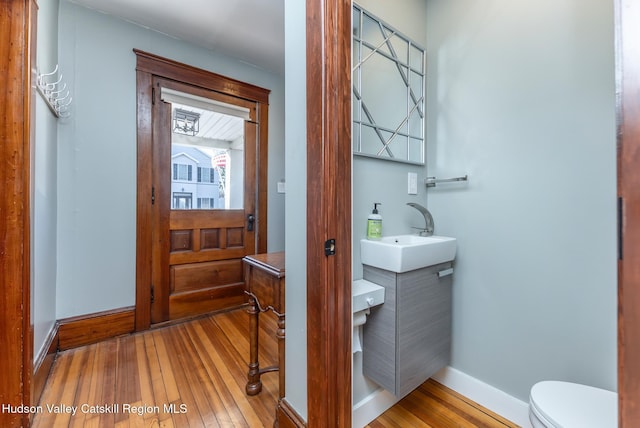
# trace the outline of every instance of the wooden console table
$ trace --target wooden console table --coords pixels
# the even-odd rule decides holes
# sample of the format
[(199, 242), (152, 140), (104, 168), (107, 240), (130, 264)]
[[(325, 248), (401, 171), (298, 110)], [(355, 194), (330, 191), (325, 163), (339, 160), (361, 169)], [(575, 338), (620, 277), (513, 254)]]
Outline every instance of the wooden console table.
[[(245, 292), (249, 297), (250, 341), (250, 356), (248, 378), (246, 389), (247, 395), (256, 395), (262, 390), (261, 373), (279, 370), (279, 399), (283, 398), (285, 394), (285, 296), (285, 252), (278, 252), (247, 256), (243, 258), (246, 288)], [(260, 369), (258, 358), (259, 314), (269, 310), (273, 311), (278, 318), (276, 336), (278, 340), (278, 366)]]

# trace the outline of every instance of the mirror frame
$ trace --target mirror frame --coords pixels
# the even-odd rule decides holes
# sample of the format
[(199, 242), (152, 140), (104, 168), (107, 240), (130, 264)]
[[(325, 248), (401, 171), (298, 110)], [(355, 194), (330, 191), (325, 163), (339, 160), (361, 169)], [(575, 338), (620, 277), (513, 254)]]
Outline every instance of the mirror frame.
[[(418, 165), (425, 165), (426, 75), (426, 53), (425, 49), (400, 32), (359, 5), (352, 3), (352, 122), (353, 126), (352, 147), (354, 155)], [(394, 118), (390, 118), (383, 112), (389, 107), (384, 104), (387, 100), (403, 98), (405, 111)], [(374, 84), (376, 94), (366, 86), (367, 77), (376, 80), (400, 83), (396, 85), (384, 85)], [(366, 26), (365, 21), (379, 28), (379, 32), (364, 31)], [(384, 61), (376, 66), (371, 62), (375, 59)], [(389, 72), (389, 67), (395, 67), (398, 72)], [(404, 92), (398, 95), (399, 89)]]

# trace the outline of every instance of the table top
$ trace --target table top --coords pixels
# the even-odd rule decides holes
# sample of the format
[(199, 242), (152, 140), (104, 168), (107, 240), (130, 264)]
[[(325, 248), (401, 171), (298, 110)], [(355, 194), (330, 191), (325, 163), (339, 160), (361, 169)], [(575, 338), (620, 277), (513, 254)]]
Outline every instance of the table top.
[(276, 252), (272, 253), (265, 253), (246, 256), (243, 259), (244, 262), (264, 271), (269, 274), (280, 278), (285, 276), (285, 252)]

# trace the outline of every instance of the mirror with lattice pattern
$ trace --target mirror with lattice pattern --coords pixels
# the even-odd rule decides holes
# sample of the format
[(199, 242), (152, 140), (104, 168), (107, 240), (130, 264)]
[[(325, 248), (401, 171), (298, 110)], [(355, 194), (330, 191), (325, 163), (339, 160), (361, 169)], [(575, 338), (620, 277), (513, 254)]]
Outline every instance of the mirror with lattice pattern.
[(353, 8), (353, 36), (352, 55), (353, 89), (352, 103), (353, 107), (353, 151), (356, 155), (373, 157), (414, 164), (425, 164), (425, 50), (403, 34), (354, 3)]

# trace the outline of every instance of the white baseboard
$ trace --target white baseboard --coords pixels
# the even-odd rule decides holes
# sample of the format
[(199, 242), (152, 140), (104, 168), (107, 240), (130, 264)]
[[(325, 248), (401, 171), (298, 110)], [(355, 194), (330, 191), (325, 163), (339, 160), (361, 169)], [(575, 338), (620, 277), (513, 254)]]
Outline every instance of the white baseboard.
[(433, 377), (435, 380), (483, 406), (516, 424), (524, 428), (531, 428), (528, 412), (528, 404), (496, 388), (451, 367), (447, 366), (438, 372)]
[(389, 392), (381, 388), (380, 388), (359, 402), (354, 404), (352, 415), (352, 424), (353, 428), (362, 428), (379, 416), (400, 400)]
[[(496, 388), (451, 367), (447, 366), (432, 376), (435, 380), (516, 424), (524, 428), (532, 428), (528, 414), (528, 404)], [(364, 427), (399, 401), (394, 395), (383, 389), (379, 389), (354, 405), (352, 420), (352, 427), (357, 428)]]

